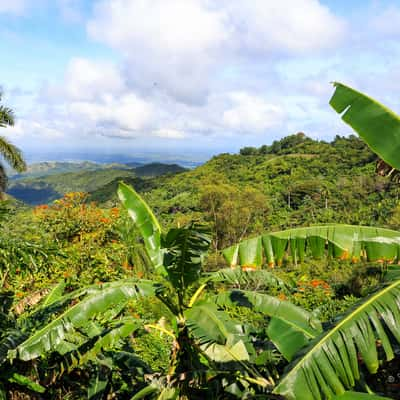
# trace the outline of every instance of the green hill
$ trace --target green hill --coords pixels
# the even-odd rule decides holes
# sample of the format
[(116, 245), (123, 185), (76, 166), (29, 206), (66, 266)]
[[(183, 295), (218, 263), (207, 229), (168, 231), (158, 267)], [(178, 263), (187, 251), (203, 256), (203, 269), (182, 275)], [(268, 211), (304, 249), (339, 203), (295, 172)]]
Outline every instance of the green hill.
[(117, 177), (130, 177), (134, 176), (133, 170), (109, 169), (102, 169), (100, 170), (93, 170), (77, 172), (71, 172), (59, 174), (54, 174), (37, 178), (26, 178), (10, 182), (7, 192), (16, 198), (32, 205), (46, 203), (50, 202), (61, 197), (68, 192), (74, 192), (78, 191), (87, 192), (93, 191), (105, 185)]
[(71, 172), (76, 172), (91, 171), (105, 169), (131, 169), (131, 167), (124, 164), (104, 164), (87, 161), (77, 162), (68, 162), (48, 161), (46, 162), (42, 162), (30, 164), (25, 172), (20, 174), (13, 171), (8, 171), (8, 175), (11, 180), (30, 178), (45, 177), (45, 176)]
[[(186, 169), (175, 164), (170, 164), (154, 163), (133, 168), (127, 168), (118, 164), (111, 164), (79, 163), (75, 166), (80, 170), (73, 172), (56, 173), (57, 169), (74, 168), (74, 163), (56, 163), (50, 162), (37, 164), (28, 172), (29, 177), (15, 179), (11, 179), (8, 188), (7, 193), (24, 202), (32, 205), (48, 203), (58, 198), (62, 197), (65, 193), (78, 191), (85, 192), (93, 192), (99, 189), (104, 192), (116, 186), (119, 180), (137, 177), (148, 178), (159, 176), (165, 174), (174, 174), (185, 170)], [(147, 184), (139, 185), (140, 188), (149, 187)], [(106, 196), (99, 194), (97, 197), (101, 199)], [(37, 177), (38, 174), (45, 174)], [(107, 186), (112, 182), (111, 186)]]
[(136, 176), (141, 177), (154, 177), (163, 175), (168, 174), (174, 174), (186, 171), (187, 169), (177, 164), (152, 163), (151, 163), (142, 166), (136, 167), (134, 169)]
[[(353, 136), (347, 138), (337, 137), (330, 143), (311, 139), (302, 134), (287, 137), (268, 146), (257, 148), (245, 148), (238, 154), (223, 154), (216, 156), (198, 168), (175, 175), (154, 178), (144, 186), (135, 186), (137, 190), (144, 192), (146, 198), (158, 213), (169, 219), (183, 215), (190, 215), (196, 217), (205, 210), (201, 203), (201, 198), (207, 190), (212, 191), (251, 188), (254, 192), (265, 196), (267, 212), (263, 228), (280, 228), (318, 223), (336, 222), (371, 225), (385, 225), (397, 202), (399, 187), (375, 173), (375, 156), (362, 141)], [(92, 197), (102, 201), (116, 201), (115, 189), (118, 183), (114, 182), (93, 192)]]

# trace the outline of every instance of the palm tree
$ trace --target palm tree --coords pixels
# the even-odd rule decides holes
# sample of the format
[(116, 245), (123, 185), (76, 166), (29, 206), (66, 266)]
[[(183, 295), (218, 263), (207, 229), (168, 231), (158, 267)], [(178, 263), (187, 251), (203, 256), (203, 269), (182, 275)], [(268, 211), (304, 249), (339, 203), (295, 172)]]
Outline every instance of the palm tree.
[[(0, 135), (0, 154), (9, 165), (14, 169), (19, 172), (26, 170), (26, 164), (21, 152), (18, 148), (11, 143), (4, 137)], [(8, 126), (13, 126), (15, 122), (14, 114), (12, 110), (5, 106), (0, 104), (0, 128), (4, 128)], [(0, 200), (2, 200), (5, 192), (7, 182), (7, 178), (4, 167), (0, 162)], [(0, 91), (0, 102), (2, 97), (2, 93)]]

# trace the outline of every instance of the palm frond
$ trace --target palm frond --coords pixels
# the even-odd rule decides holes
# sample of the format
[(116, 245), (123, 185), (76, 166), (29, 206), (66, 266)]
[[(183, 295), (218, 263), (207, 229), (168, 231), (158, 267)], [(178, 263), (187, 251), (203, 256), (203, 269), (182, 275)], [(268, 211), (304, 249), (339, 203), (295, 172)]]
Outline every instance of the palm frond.
[(0, 135), (0, 153), (4, 158), (9, 165), (18, 172), (22, 172), (26, 170), (26, 164), (22, 154), (21, 150), (11, 143), (4, 137)]
[[(5, 106), (0, 105), (0, 127), (13, 126), (15, 122), (14, 112), (9, 108)], [(0, 99), (1, 101), (1, 97)]]

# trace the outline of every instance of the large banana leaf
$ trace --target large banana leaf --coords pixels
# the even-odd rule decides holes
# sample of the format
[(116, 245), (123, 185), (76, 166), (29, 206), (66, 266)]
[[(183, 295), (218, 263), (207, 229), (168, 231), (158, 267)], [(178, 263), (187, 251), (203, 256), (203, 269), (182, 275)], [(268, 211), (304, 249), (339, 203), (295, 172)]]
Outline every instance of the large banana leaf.
[(194, 336), (200, 344), (210, 344), (215, 343), (223, 345), (234, 339), (234, 336), (244, 336), (243, 327), (238, 323), (229, 318), (228, 314), (222, 311), (219, 311), (214, 303), (204, 301), (200, 301), (191, 308), (187, 309), (184, 314), (185, 316), (187, 325)]
[(124, 320), (117, 321), (116, 326), (104, 335), (100, 337), (86, 353), (80, 356), (79, 363), (82, 365), (90, 361), (95, 361), (96, 357), (100, 352), (112, 349), (123, 343), (123, 339), (131, 334), (136, 329), (143, 324), (143, 321), (132, 317), (128, 317), (123, 319)]
[(131, 187), (120, 181), (117, 193), (119, 198), (138, 228), (143, 238), (146, 250), (155, 269), (161, 272), (163, 271), (163, 254), (161, 250), (161, 228), (159, 223), (155, 216), (147, 204), (135, 190)]
[(117, 307), (121, 304), (133, 298), (137, 298), (154, 294), (154, 285), (150, 282), (135, 282), (121, 281), (109, 284), (104, 288), (84, 298), (79, 302), (68, 309), (44, 327), (36, 332), (26, 340), (17, 346), (15, 350), (9, 352), (10, 359), (17, 357), (23, 360), (29, 360), (36, 358), (49, 351), (55, 350), (68, 333), (77, 328), (81, 328), (86, 327), (91, 318), (102, 314), (113, 307)]
[(200, 301), (191, 308), (185, 311), (185, 316), (187, 325), (190, 331), (206, 355), (211, 359), (218, 362), (241, 361), (247, 361), (250, 357), (249, 352), (253, 354), (254, 350), (249, 342), (242, 325), (230, 318), (228, 314), (217, 309), (215, 303), (204, 301)]
[(176, 290), (183, 294), (187, 287), (199, 279), (204, 258), (209, 248), (211, 241), (211, 236), (208, 228), (196, 224), (192, 224), (188, 226), (180, 228), (170, 229), (168, 233), (162, 240), (162, 244), (165, 249), (164, 260), (164, 266), (167, 272), (170, 281)]
[(221, 306), (240, 306), (249, 308), (272, 318), (267, 329), (267, 333), (269, 337), (286, 359), (290, 361), (295, 353), (308, 344), (310, 340), (314, 338), (322, 332), (321, 322), (314, 318), (311, 313), (287, 301), (265, 294), (252, 291), (245, 291), (234, 290), (219, 293), (215, 298), (217, 304)]
[(334, 84), (336, 89), (329, 103), (337, 112), (342, 114), (343, 121), (350, 125), (365, 141), (374, 152), (389, 165), (399, 170), (400, 168), (400, 117), (392, 111), (368, 96), (340, 83), (336, 82)]
[(305, 254), (309, 253), (312, 257), (319, 258), (329, 256), (340, 259), (348, 259), (357, 261), (363, 258), (369, 261), (382, 261), (393, 262), (399, 260), (400, 250), (400, 232), (392, 230), (374, 227), (332, 224), (293, 229), (265, 234), (241, 242), (222, 251), (223, 255), (230, 266), (262, 266), (264, 259), (271, 266), (281, 264), (287, 250), (292, 257), (293, 262), (303, 261)]
[(340, 320), (334, 326), (312, 342), (295, 361), (274, 391), (274, 393), (282, 395), (289, 400), (328, 399), (344, 393), (346, 389), (351, 389), (360, 378), (360, 372), (359, 361), (363, 363), (370, 373), (375, 373), (379, 366), (381, 357), (385, 357), (387, 361), (393, 359), (394, 353), (391, 340), (400, 343), (400, 279), (384, 288), (363, 301)]

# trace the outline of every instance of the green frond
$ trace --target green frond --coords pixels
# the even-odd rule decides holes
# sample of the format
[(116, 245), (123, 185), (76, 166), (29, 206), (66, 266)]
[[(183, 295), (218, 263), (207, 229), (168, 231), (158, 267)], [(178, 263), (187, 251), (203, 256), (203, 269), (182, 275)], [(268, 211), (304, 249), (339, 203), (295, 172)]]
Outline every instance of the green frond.
[[(0, 105), (0, 127), (13, 126), (15, 122), (15, 119), (13, 111), (10, 108)], [(1, 97), (0, 99), (1, 101)]]
[(26, 164), (21, 151), (4, 137), (0, 135), (0, 154), (10, 166), (18, 172), (22, 172), (26, 170)]

